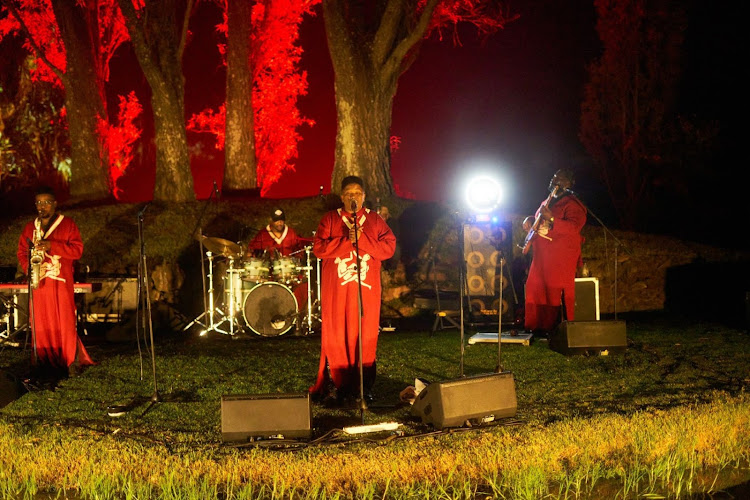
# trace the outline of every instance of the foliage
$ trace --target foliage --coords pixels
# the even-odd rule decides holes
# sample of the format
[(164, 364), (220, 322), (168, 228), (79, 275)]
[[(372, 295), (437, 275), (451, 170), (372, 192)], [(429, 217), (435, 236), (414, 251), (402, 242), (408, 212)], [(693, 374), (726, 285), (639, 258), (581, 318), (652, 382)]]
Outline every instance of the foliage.
[[(301, 116), (296, 104), (299, 97), (307, 94), (307, 74), (298, 68), (303, 49), (297, 45), (300, 24), (304, 15), (312, 14), (312, 8), (321, 0), (263, 0), (255, 3), (252, 10), (252, 25), (251, 56), (253, 72), (253, 81), (248, 90), (252, 92), (257, 163), (257, 182), (262, 194), (266, 193), (272, 184), (278, 181), (284, 171), (293, 169), (293, 160), (297, 158), (297, 144), (302, 139), (297, 129), (303, 125), (314, 125), (313, 121)], [(187, 124), (190, 131), (213, 133), (216, 137), (216, 148), (223, 149), (226, 114), (225, 105), (221, 105), (217, 111), (209, 109), (192, 116)], [(226, 0), (216, 1), (224, 9), (224, 22), (217, 26), (217, 31), (227, 36)], [(225, 44), (219, 46), (220, 53), (225, 54)]]
[(57, 167), (70, 164), (70, 148), (66, 132), (65, 111), (61, 89), (48, 81), (34, 81), (27, 68), (35, 63), (33, 56), (24, 59), (25, 67), (19, 68), (15, 74), (9, 71), (5, 73), (0, 95), (0, 191), (4, 192), (44, 182), (51, 183), (65, 173)]
[(672, 0), (661, 0), (657, 2), (596, 0), (595, 5), (598, 15), (597, 30), (604, 49), (601, 57), (590, 66), (581, 115), (580, 138), (593, 160), (606, 186), (622, 225), (630, 230), (640, 226), (654, 213), (655, 196), (684, 191), (692, 169), (701, 168), (701, 163), (717, 132), (714, 124), (698, 124), (679, 114), (676, 104), (678, 79), (681, 72), (681, 50), (687, 21), (683, 5)]
[(99, 118), (98, 132), (104, 146), (105, 155), (108, 160), (111, 183), (115, 197), (119, 198), (120, 191), (117, 187), (117, 181), (124, 173), (133, 158), (133, 147), (135, 143), (141, 136), (141, 129), (136, 126), (135, 120), (139, 118), (142, 112), (142, 107), (133, 91), (127, 97), (119, 96), (119, 110), (116, 125)]
[[(21, 0), (16, 4), (8, 2), (1, 7), (0, 14), (7, 13), (0, 21), (0, 40), (12, 34), (21, 34), (24, 40), (23, 48), (33, 55), (34, 63), (27, 66), (33, 82), (42, 83), (51, 83), (65, 90), (64, 86), (77, 85), (66, 74), (67, 66), (66, 51), (55, 16), (51, 0)], [(101, 108), (106, 115), (106, 98), (104, 94), (104, 85), (109, 79), (109, 66), (114, 53), (128, 38), (123, 18), (115, 0), (91, 0), (77, 3), (91, 28), (99, 36), (90, 40), (99, 90), (97, 98), (101, 100)], [(119, 96), (121, 104), (118, 125), (108, 125), (108, 116), (99, 116), (98, 135), (105, 154), (104, 162), (109, 164), (111, 178), (116, 181), (132, 159), (124, 144), (129, 148), (139, 135), (131, 120), (126, 125), (123, 121), (125, 116), (134, 114), (133, 94), (127, 97), (128, 111), (123, 111), (123, 97)], [(68, 173), (62, 177), (67, 181), (71, 177), (70, 160), (57, 160), (58, 156), (46, 156), (54, 164), (68, 165)], [(67, 123), (60, 121), (61, 129), (58, 134), (68, 133)], [(23, 176), (31, 174), (21, 168), (18, 173)], [(123, 131), (127, 133), (127, 137), (114, 137)], [(111, 184), (112, 192), (116, 194), (116, 184)], [(115, 155), (107, 159), (106, 152)], [(33, 182), (34, 175), (30, 175), (29, 183)]]

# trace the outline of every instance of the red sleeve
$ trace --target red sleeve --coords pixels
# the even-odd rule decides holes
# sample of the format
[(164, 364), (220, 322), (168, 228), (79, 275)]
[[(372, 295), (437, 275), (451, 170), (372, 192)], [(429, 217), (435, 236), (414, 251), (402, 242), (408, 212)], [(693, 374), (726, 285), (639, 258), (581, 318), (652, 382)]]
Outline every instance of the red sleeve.
[(377, 213), (375, 217), (368, 217), (367, 224), (371, 224), (375, 228), (370, 230), (363, 225), (363, 231), (359, 241), (360, 250), (365, 252), (374, 258), (381, 261), (391, 258), (395, 252), (396, 240), (395, 236), (390, 228), (387, 224)]
[(33, 223), (29, 223), (24, 228), (19, 239), (17, 254), (17, 258), (24, 273), (28, 273), (28, 262), (29, 254), (28, 254), (30, 246), (27, 240), (31, 240), (33, 236)]
[[(58, 239), (54, 238), (50, 239), (50, 249), (48, 253), (52, 255), (58, 255), (65, 259), (78, 260), (82, 255), (84, 247), (78, 227), (72, 220), (68, 219), (67, 230), (67, 234)], [(56, 231), (63, 228), (58, 228)]]
[(315, 255), (319, 258), (325, 259), (328, 258), (345, 257), (353, 250), (353, 246), (348, 237), (348, 232), (339, 234), (335, 234), (334, 230), (339, 228), (335, 223), (344, 224), (338, 217), (334, 217), (335, 212), (330, 212), (322, 218), (315, 235), (313, 242), (313, 250)]
[(565, 203), (561, 203), (553, 207), (553, 215), (555, 219), (552, 229), (549, 234), (550, 237), (554, 237), (554, 235), (565, 236), (579, 234), (586, 222), (586, 210), (579, 200), (569, 196)]

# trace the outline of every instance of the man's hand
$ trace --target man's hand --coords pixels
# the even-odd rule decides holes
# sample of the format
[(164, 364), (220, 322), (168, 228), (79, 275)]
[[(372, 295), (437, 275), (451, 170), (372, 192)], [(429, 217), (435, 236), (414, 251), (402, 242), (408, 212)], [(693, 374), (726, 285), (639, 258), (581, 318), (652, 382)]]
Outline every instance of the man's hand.
[(40, 240), (35, 246), (36, 251), (37, 250), (42, 250), (46, 252), (47, 252), (51, 249), (51, 245), (50, 241), (46, 240)]
[(350, 228), (349, 231), (349, 238), (352, 244), (355, 244), (357, 240), (361, 237), (362, 232), (362, 228), (360, 227), (361, 228), (357, 228), (356, 240), (355, 237), (355, 232), (354, 228)]
[(528, 233), (531, 229), (534, 221), (534, 217), (530, 216), (529, 216), (524, 219), (523, 224), (523, 230)]
[(541, 217), (545, 220), (550, 220), (552, 216), (552, 213), (550, 209), (543, 205), (540, 210)]

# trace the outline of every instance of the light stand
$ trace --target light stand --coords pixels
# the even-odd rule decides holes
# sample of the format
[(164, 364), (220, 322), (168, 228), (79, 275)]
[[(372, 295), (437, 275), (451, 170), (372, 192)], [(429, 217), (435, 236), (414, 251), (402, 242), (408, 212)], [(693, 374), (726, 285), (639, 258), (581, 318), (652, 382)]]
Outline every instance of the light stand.
[(459, 304), (460, 358), (460, 366), (459, 373), (460, 377), (464, 377), (465, 334), (464, 301), (466, 293), (466, 269), (465, 252), (464, 237), (465, 225), (462, 219), (460, 222), (458, 235), (460, 252), (459, 259)]
[(142, 414), (144, 414), (156, 403), (160, 401), (158, 390), (155, 357), (155, 351), (151, 310), (150, 291), (147, 267), (147, 260), (143, 227), (143, 220), (144, 214), (150, 203), (147, 203), (138, 213), (138, 232), (140, 255), (138, 270), (139, 278), (139, 283), (138, 287), (139, 293), (140, 303), (142, 307), (141, 314), (142, 326), (145, 336), (145, 331), (148, 326), (150, 342), (153, 379), (153, 393), (151, 399), (151, 403)]

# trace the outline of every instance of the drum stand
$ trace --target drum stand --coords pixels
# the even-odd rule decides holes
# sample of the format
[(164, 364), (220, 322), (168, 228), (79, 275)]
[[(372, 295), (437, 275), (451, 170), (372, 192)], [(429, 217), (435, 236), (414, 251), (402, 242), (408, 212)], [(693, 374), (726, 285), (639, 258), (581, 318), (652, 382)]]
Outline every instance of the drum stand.
[[(195, 324), (197, 324), (205, 328), (198, 334), (202, 336), (206, 335), (209, 331), (216, 331), (219, 333), (226, 334), (227, 332), (219, 329), (217, 324), (214, 319), (216, 313), (223, 315), (223, 311), (214, 305), (214, 292), (213, 269), (213, 255), (211, 251), (207, 251), (206, 254), (209, 264), (208, 279), (208, 288), (207, 292), (208, 298), (208, 302), (207, 309), (182, 329), (186, 331)], [(200, 320), (207, 316), (210, 323), (206, 324), (202, 323)]]
[[(236, 316), (238, 310), (235, 292), (234, 273), (234, 256), (228, 256), (229, 266), (227, 273), (229, 277), (229, 282), (225, 287), (225, 291), (228, 286), (228, 313), (218, 324), (214, 326), (214, 330), (220, 333), (227, 334), (232, 336), (243, 330)], [(218, 328), (222, 323), (229, 321), (229, 331), (222, 330)]]

